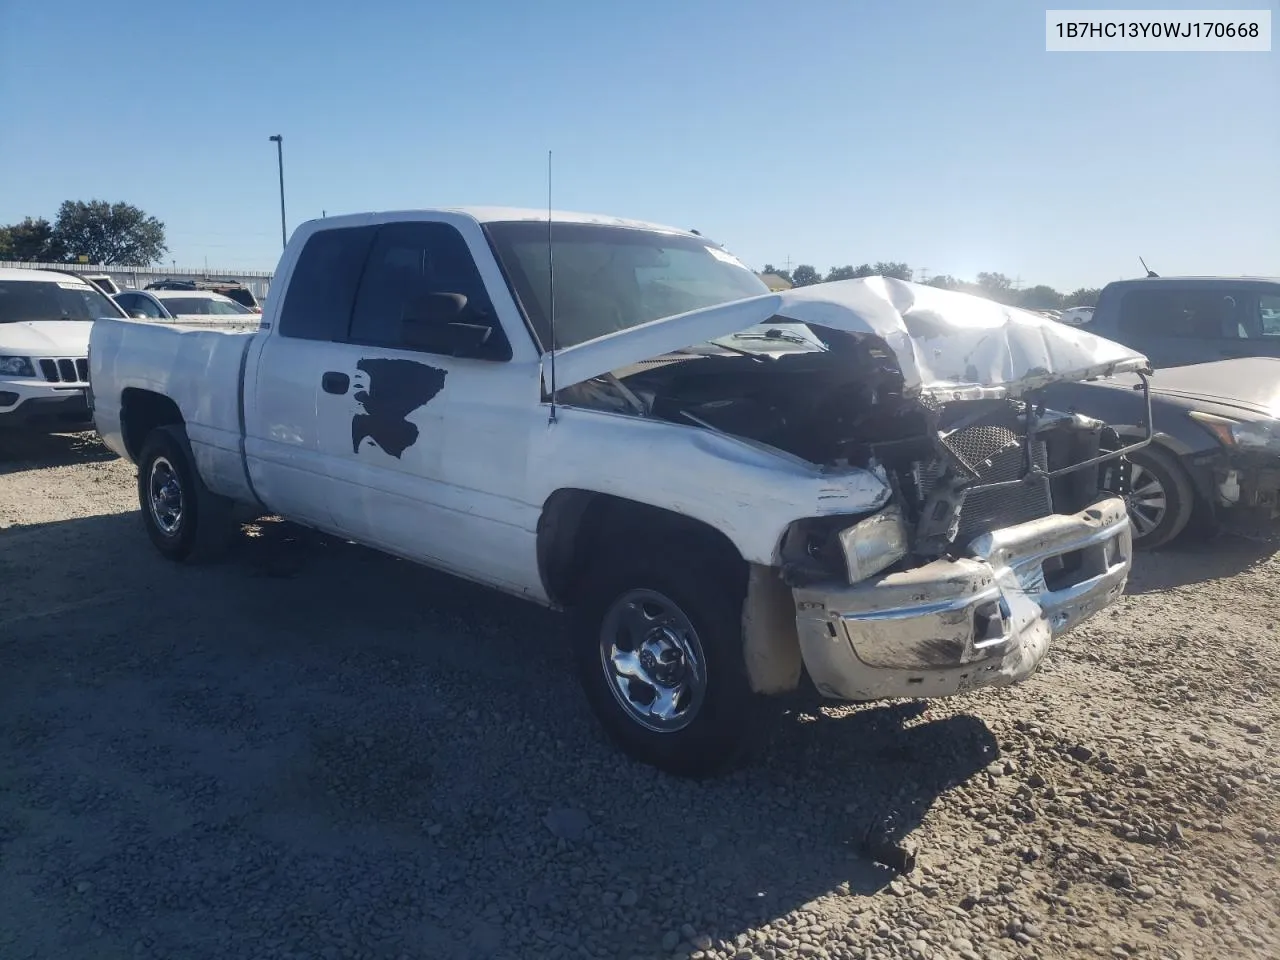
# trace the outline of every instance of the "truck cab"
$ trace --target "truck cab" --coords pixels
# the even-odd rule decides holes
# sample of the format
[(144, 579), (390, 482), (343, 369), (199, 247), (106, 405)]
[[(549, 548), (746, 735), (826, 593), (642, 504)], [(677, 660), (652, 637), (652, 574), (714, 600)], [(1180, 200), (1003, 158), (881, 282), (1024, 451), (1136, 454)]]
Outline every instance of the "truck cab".
[(1280, 280), (1260, 278), (1152, 276), (1109, 283), (1101, 292), (1093, 316), (1085, 325), (1089, 331), (1144, 352), (1155, 369), (1245, 357), (1280, 357)]

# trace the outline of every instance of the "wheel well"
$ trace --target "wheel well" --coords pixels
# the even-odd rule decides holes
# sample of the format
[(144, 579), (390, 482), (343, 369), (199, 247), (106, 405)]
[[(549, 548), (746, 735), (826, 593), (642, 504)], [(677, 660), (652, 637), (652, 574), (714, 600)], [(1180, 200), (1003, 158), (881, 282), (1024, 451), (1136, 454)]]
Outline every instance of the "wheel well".
[(141, 453), (143, 443), (151, 432), (158, 427), (185, 423), (184, 419), (177, 405), (171, 398), (155, 392), (134, 388), (128, 388), (123, 392), (121, 406), (121, 426), (124, 443), (132, 459), (136, 462)]
[(544, 504), (537, 526), (537, 554), (540, 576), (548, 596), (558, 605), (571, 606), (577, 599), (577, 588), (591, 559), (608, 545), (629, 540), (643, 546), (679, 539), (687, 542), (692, 538), (723, 556), (731, 571), (745, 580), (747, 565), (734, 544), (721, 532), (705, 522), (665, 509), (615, 496), (577, 489), (562, 489), (553, 493)]

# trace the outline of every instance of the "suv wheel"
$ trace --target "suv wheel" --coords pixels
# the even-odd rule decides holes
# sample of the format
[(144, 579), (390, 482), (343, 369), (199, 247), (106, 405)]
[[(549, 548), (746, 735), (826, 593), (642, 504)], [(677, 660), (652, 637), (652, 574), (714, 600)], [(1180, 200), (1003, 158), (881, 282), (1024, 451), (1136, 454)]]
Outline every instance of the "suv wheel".
[(1124, 496), (1133, 532), (1133, 542), (1136, 549), (1153, 549), (1166, 545), (1184, 531), (1191, 517), (1194, 504), (1194, 493), (1190, 478), (1173, 456), (1160, 449), (1148, 446), (1128, 456), (1131, 466), (1129, 492)]

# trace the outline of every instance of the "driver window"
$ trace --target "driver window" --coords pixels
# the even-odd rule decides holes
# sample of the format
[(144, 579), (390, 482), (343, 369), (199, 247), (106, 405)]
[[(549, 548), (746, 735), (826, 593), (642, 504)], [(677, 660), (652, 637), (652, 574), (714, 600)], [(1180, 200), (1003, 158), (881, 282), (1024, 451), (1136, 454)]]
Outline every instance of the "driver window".
[[(460, 321), (483, 317), (497, 323), (485, 286), (464, 239), (451, 225), (435, 222), (402, 222), (383, 225), (378, 229), (360, 281), (353, 308), (348, 339), (354, 343), (402, 349), (422, 350), (405, 343), (402, 332), (406, 319), (416, 315), (418, 305), (429, 294), (462, 294), (467, 300)], [(489, 346), (494, 349), (504, 342), (500, 327), (495, 326)]]
[(125, 308), (128, 313), (141, 313), (150, 318), (160, 319), (162, 314), (150, 298), (145, 296), (135, 294), (129, 296), (129, 301)]

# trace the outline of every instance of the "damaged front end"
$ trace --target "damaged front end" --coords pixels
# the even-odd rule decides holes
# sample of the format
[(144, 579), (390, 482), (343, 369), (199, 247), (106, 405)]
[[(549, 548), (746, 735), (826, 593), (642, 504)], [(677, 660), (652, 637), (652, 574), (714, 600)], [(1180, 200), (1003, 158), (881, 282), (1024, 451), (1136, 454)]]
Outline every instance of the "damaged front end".
[[(870, 474), (885, 494), (858, 513), (794, 520), (781, 535), (770, 588), (755, 564), (745, 620), (748, 666), (761, 693), (784, 689), (786, 657), (758, 669), (779, 647), (763, 635), (778, 631), (777, 593), (789, 590), (802, 660), (821, 694), (845, 700), (937, 696), (1024, 679), (1036, 670), (1052, 639), (1110, 603), (1124, 590), (1131, 562), (1131, 531), (1120, 489), (1124, 469), (1099, 469), (1151, 440), (1149, 365), (1141, 354), (1070, 327), (977, 298), (879, 278), (812, 286), (699, 310), (568, 349), (559, 355), (569, 386), (556, 394), (566, 404), (700, 428), (806, 462), (820, 475)], [(1146, 438), (1126, 447), (1111, 428), (1095, 419), (1044, 409), (1035, 392), (1053, 383), (1119, 373), (1139, 372), (1147, 400)]]
[(845, 700), (944, 696), (976, 688), (1019, 682), (1034, 673), (1052, 640), (1113, 601), (1124, 589), (1131, 563), (1132, 537), (1123, 498), (1099, 486), (1100, 466), (1146, 443), (1122, 446), (1114, 432), (1096, 420), (1044, 411), (1030, 400), (1003, 400), (932, 406), (933, 443), (926, 449), (877, 451), (896, 495), (885, 509), (848, 525), (833, 518), (795, 522), (783, 540), (781, 574), (793, 588), (798, 636), (805, 666), (822, 695)]

